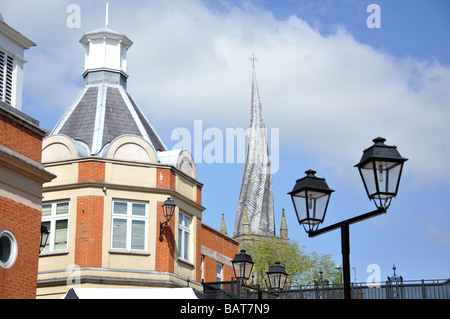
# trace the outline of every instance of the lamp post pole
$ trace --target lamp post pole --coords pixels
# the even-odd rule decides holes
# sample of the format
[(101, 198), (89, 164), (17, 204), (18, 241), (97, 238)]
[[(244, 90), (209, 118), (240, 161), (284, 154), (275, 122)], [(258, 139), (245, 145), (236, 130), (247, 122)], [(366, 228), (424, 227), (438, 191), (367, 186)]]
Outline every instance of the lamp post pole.
[(344, 299), (351, 299), (351, 287), (350, 264), (350, 241), (349, 226), (352, 224), (377, 216), (386, 212), (385, 208), (380, 208), (376, 210), (356, 217), (354, 217), (346, 220), (323, 228), (318, 230), (309, 232), (308, 237), (312, 238), (320, 235), (337, 229), (341, 229), (341, 246), (343, 262), (342, 267), (343, 273), (344, 295)]

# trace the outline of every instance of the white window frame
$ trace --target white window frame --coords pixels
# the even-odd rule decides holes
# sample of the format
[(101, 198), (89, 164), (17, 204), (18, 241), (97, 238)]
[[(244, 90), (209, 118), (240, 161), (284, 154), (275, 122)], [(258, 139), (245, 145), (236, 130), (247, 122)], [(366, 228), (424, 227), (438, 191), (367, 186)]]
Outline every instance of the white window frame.
[[(69, 243), (70, 218), (70, 200), (58, 200), (60, 201), (43, 202), (42, 205), (43, 207), (48, 205), (52, 206), (51, 207), (50, 215), (46, 216), (42, 216), (42, 223), (50, 223), (50, 227), (47, 227), (50, 233), (46, 247), (42, 250), (41, 254), (68, 251)], [(66, 246), (65, 248), (55, 249), (56, 227), (57, 221), (67, 220)], [(68, 205), (67, 214), (63, 214), (57, 215), (56, 212), (56, 208), (58, 204), (62, 204), (67, 203)]]
[(204, 270), (205, 256), (203, 255), (201, 255), (201, 280), (203, 283), (204, 279)]
[[(111, 231), (110, 246), (111, 251), (128, 252), (148, 252), (148, 202), (142, 201), (115, 199), (112, 200), (111, 223)], [(132, 248), (132, 225), (133, 221), (144, 221), (144, 248), (140, 249)], [(114, 220), (117, 219), (126, 220), (126, 233), (125, 248), (121, 247), (113, 247), (114, 243)], [(145, 205), (145, 211), (143, 216), (135, 215), (132, 214), (132, 210), (133, 204)], [(114, 210), (115, 203), (126, 203), (127, 207), (126, 214), (116, 214)]]
[[(185, 261), (190, 262), (191, 255), (191, 245), (192, 241), (191, 236), (191, 225), (192, 217), (180, 211), (179, 210), (178, 221), (178, 258)], [(187, 220), (188, 221), (188, 225), (184, 222)], [(188, 242), (186, 244), (186, 237)]]

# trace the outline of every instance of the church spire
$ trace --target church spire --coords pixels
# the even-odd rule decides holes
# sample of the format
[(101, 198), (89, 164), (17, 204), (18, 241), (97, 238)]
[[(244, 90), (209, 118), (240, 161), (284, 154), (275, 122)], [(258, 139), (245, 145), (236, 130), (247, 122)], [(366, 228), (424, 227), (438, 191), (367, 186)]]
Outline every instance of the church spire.
[[(266, 133), (256, 76), (255, 65), (256, 59), (254, 55), (250, 59), (252, 62), (252, 80), (251, 103), (251, 109), (246, 159), (236, 217), (234, 231), (234, 237), (243, 234), (244, 215), (248, 218), (250, 234), (255, 234), (271, 236), (275, 236), (272, 177), (271, 172), (270, 160)], [(244, 214), (245, 207), (247, 214)]]
[(227, 235), (227, 231), (224, 217), (224, 213), (222, 211), (222, 216), (221, 225), (220, 232), (225, 235)]

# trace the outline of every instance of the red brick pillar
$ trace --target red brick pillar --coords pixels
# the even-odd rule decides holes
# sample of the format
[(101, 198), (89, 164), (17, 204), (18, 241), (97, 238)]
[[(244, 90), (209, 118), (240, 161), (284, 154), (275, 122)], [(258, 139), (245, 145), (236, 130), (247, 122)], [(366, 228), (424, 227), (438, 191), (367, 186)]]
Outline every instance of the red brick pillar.
[(172, 189), (175, 190), (175, 175), (173, 171), (169, 168), (157, 168), (157, 173), (156, 180), (157, 178), (156, 184), (158, 188)]
[(92, 161), (89, 161), (85, 162), (80, 162), (79, 165), (78, 178), (78, 182), (104, 182), (105, 180), (105, 164), (104, 162)]
[(175, 236), (176, 226), (175, 222), (176, 218), (175, 213), (171, 219), (167, 226), (163, 230), (162, 236), (164, 241), (159, 241), (160, 229), (160, 223), (166, 221), (162, 210), (162, 206), (163, 202), (157, 202), (157, 212), (156, 235), (156, 243), (155, 266), (155, 270), (158, 271), (174, 272), (175, 258), (176, 253), (175, 250)]
[(75, 264), (80, 267), (102, 267), (102, 246), (103, 226), (104, 204), (104, 196), (85, 196), (77, 198), (77, 213), (75, 247)]

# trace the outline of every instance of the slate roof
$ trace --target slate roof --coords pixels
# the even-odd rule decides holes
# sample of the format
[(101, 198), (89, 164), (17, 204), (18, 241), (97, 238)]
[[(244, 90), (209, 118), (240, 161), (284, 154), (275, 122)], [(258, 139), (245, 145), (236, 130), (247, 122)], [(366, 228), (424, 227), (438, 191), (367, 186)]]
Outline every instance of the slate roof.
[(119, 86), (112, 86), (105, 84), (99, 84), (101, 85), (85, 87), (81, 94), (49, 135), (63, 134), (68, 136), (75, 140), (85, 142), (89, 147), (92, 155), (98, 155), (105, 145), (111, 142), (116, 138), (123, 135), (133, 135), (140, 136), (152, 145), (156, 151), (165, 151), (167, 150), (160, 138), (140, 109), (123, 87)]

